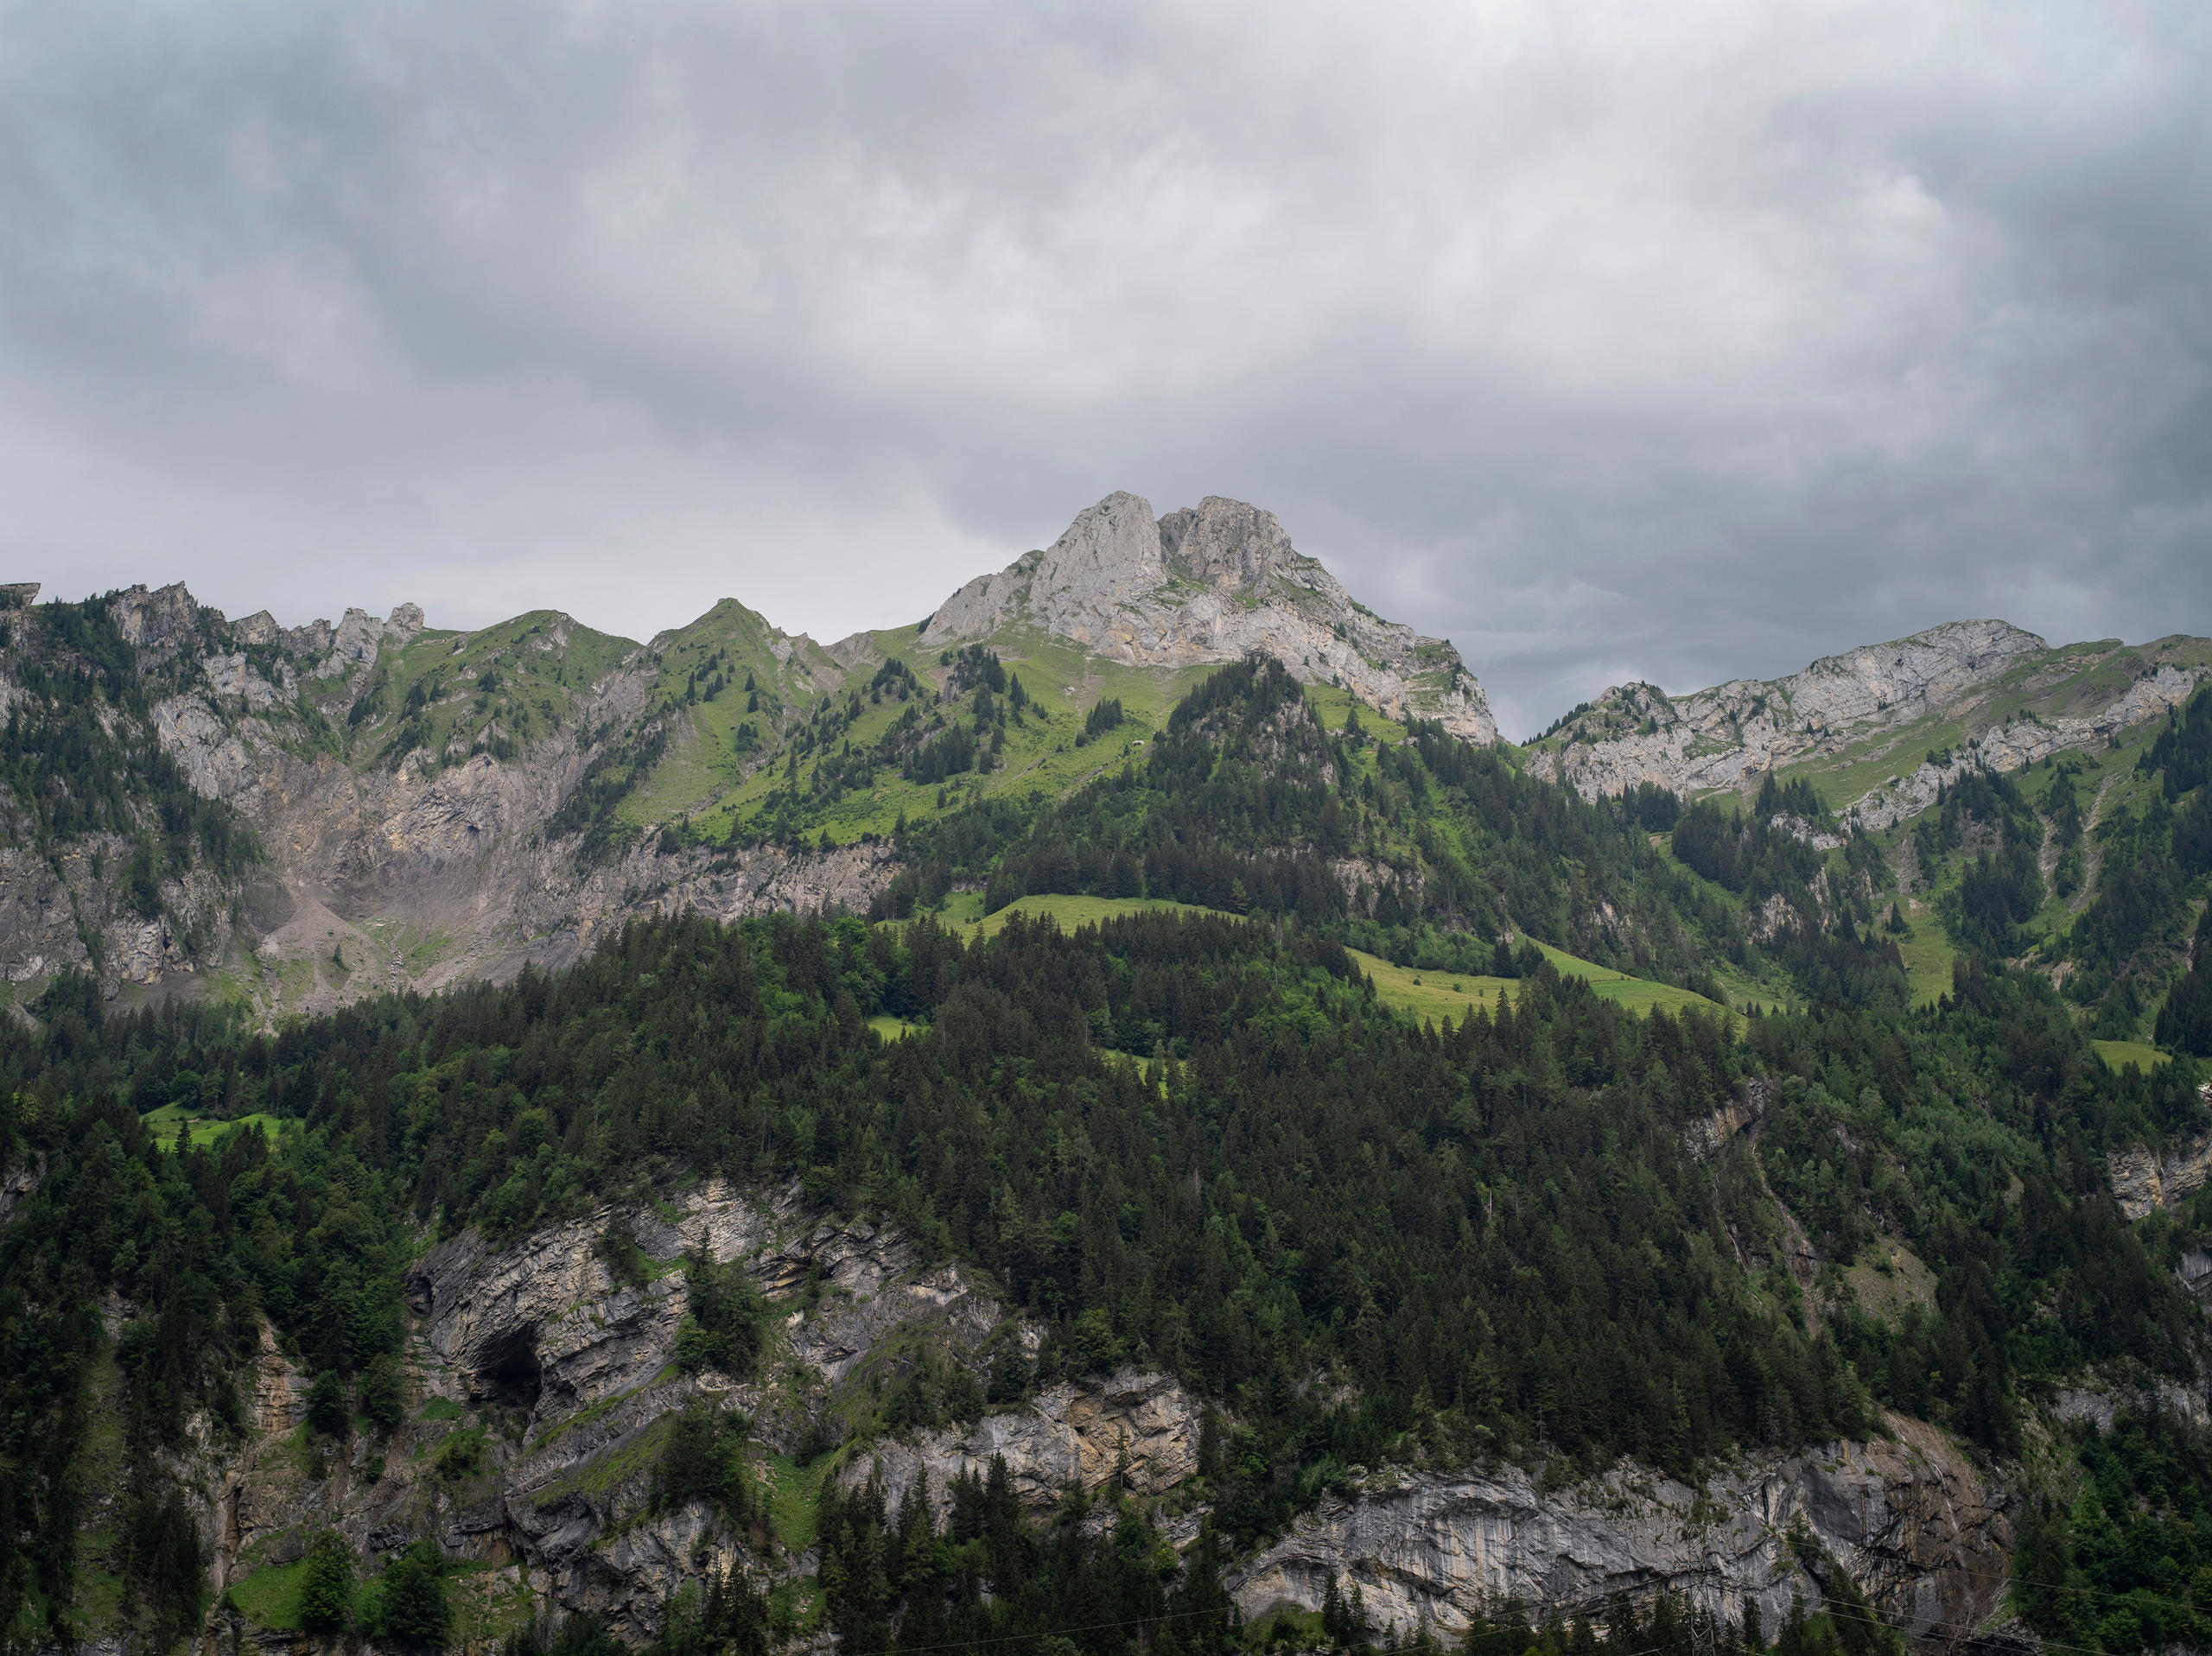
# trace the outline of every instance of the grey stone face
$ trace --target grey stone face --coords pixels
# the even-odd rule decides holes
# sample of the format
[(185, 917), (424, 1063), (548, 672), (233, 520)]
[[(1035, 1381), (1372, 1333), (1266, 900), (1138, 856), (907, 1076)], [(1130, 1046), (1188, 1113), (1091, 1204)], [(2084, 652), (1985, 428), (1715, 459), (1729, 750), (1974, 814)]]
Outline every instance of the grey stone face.
[(1072, 1484), (1091, 1492), (1111, 1487), (1141, 1495), (1164, 1495), (1196, 1474), (1202, 1414), (1200, 1404), (1173, 1378), (1155, 1372), (1126, 1367), (1112, 1374), (1054, 1385), (1020, 1410), (988, 1415), (967, 1429), (912, 1433), (882, 1442), (849, 1463), (843, 1482), (851, 1488), (877, 1476), (894, 1508), (921, 1480), (935, 1518), (942, 1524), (951, 1511), (950, 1484), (960, 1476), (988, 1477), (993, 1459), (1004, 1459), (1014, 1490), (1034, 1516), (1049, 1513)]
[(1459, 1632), (1484, 1605), (1516, 1596), (1528, 1608), (1597, 1615), (1613, 1592), (1643, 1600), (1664, 1589), (1735, 1619), (1757, 1602), (1768, 1629), (1777, 1627), (1796, 1596), (1817, 1606), (1821, 1592), (1789, 1543), (1792, 1527), (1802, 1527), (1889, 1617), (1916, 1636), (1940, 1638), (1979, 1625), (1998, 1605), (2004, 1589), (2018, 1498), (1929, 1427), (1893, 1417), (1890, 1441), (1838, 1444), (1802, 1455), (1751, 1457), (1713, 1476), (1701, 1493), (1630, 1464), (1567, 1491), (1542, 1492), (1517, 1469), (1484, 1475), (1386, 1472), (1370, 1477), (1352, 1499), (1329, 1498), (1237, 1572), (1231, 1587), (1248, 1620), (1281, 1603), (1319, 1609), (1332, 1572), (1345, 1592), (1357, 1584), (1375, 1623)]
[[(2212, 1167), (2212, 1134), (2175, 1139), (2161, 1151), (2139, 1145), (2116, 1151), (2107, 1158), (2113, 1196), (2126, 1219), (2132, 1223), (2158, 1209), (2177, 1208), (2204, 1184)], [(2212, 1255), (2199, 1247), (2183, 1259), (2183, 1279), (2196, 1291), (2201, 1283), (2212, 1286)], [(2201, 1085), (2200, 1093), (2206, 1105), (2212, 1105), (2212, 1082)], [(2192, 1257), (2202, 1261), (2192, 1266)]]
[(1255, 650), (1277, 656), (1301, 681), (1341, 685), (1388, 716), (1430, 718), (1471, 741), (1491, 742), (1497, 733), (1481, 688), (1452, 646), (1377, 617), (1357, 605), (1319, 562), (1298, 552), (1271, 512), (1215, 496), (1155, 520), (1149, 502), (1119, 492), (1085, 510), (1052, 546), (962, 587), (931, 616), (921, 636), (929, 644), (971, 642), (1007, 629), (1031, 626), (1126, 663), (1166, 666), (1236, 660)]
[[(829, 1434), (871, 1380), (907, 1361), (918, 1342), (980, 1372), (982, 1348), (1007, 1317), (988, 1285), (955, 1266), (925, 1265), (897, 1231), (820, 1214), (792, 1190), (741, 1190), (713, 1180), (677, 1198), (673, 1216), (604, 1209), (495, 1249), (471, 1231), (427, 1252), (407, 1278), (411, 1418), (385, 1443), (359, 1435), (305, 1466), (293, 1434), (303, 1417), (308, 1379), (266, 1342), (251, 1385), (250, 1431), (236, 1443), (195, 1422), (190, 1485), (206, 1492), (205, 1529), (216, 1544), (210, 1571), (217, 1591), (263, 1567), (298, 1558), (315, 1529), (335, 1526), (371, 1567), (425, 1536), (450, 1555), (491, 1565), (494, 1591), (527, 1588), (551, 1614), (593, 1611), (632, 1643), (652, 1637), (667, 1597), (708, 1570), (738, 1567), (769, 1580), (810, 1571), (810, 1561), (766, 1539), (738, 1538), (705, 1502), (657, 1512), (649, 1501), (657, 1448), (671, 1412), (698, 1402), (745, 1411), (766, 1449), (787, 1453)], [(757, 1372), (745, 1378), (677, 1372), (671, 1364), (685, 1302), (682, 1272), (665, 1267), (698, 1247), (753, 1274), (779, 1317)], [(1105, 1410), (1070, 1406), (1077, 1441), (1115, 1410), (1147, 1443), (1162, 1434), (1153, 1392), (1141, 1384), (1107, 1382)], [(658, 1269), (641, 1285), (613, 1279), (596, 1245), (603, 1228), (620, 1218)], [(440, 1450), (460, 1431), (482, 1432), (481, 1466), (466, 1477), (441, 1476)], [(264, 1648), (293, 1641), (264, 1634)]]
[[(648, 673), (635, 657), (587, 688), (578, 718), (504, 761), (482, 752), (429, 772), (411, 754), (395, 765), (342, 761), (285, 717), (312, 681), (325, 718), (340, 725), (385, 652), (403, 648), (424, 630), (420, 606), (403, 603), (382, 621), (362, 611), (286, 630), (264, 612), (232, 626), (177, 586), (115, 593), (112, 612), (143, 674), (177, 663), (183, 688), (152, 707), (154, 734), (195, 793), (232, 804), (255, 831), (263, 860), (239, 885), (197, 868), (162, 884), (163, 915), (142, 918), (124, 891), (133, 847), (123, 835), (92, 835), (63, 847), (54, 860), (0, 845), (0, 977), (29, 985), (67, 968), (91, 968), (92, 934), (111, 992), (189, 991), (198, 963), (225, 957), (251, 961), (270, 1014), (325, 1010), (361, 993), (404, 986), (423, 988), (573, 959), (629, 915), (695, 910), (727, 920), (771, 911), (862, 910), (895, 872), (889, 846), (858, 845), (824, 853), (760, 847), (721, 854), (702, 847), (664, 853), (650, 835), (613, 864), (586, 870), (543, 833), (608, 733), (625, 731), (643, 712)], [(0, 719), (22, 692), (0, 645)], [(531, 643), (543, 651), (564, 647), (568, 628), (558, 618)], [(405, 946), (429, 935), (443, 940), (433, 952)], [(335, 948), (347, 963), (343, 977), (326, 968)], [(208, 647), (210, 625), (234, 646)]]
[[(1571, 784), (1588, 798), (1613, 795), (1647, 781), (1687, 793), (1748, 788), (1770, 771), (1840, 752), (1849, 744), (1880, 744), (1930, 714), (1967, 713), (1985, 699), (1994, 682), (2048, 648), (2042, 638), (1999, 620), (1951, 622), (1909, 638), (1817, 660), (1802, 672), (1777, 681), (1736, 681), (1675, 699), (1643, 684), (1614, 687), (1567, 727), (1572, 741), (1530, 756), (1529, 773)], [(2108, 704), (2073, 716), (2000, 725), (1973, 735), (1941, 764), (1900, 751), (1897, 777), (1836, 808), (1878, 832), (1935, 804), (1940, 789), (1973, 769), (2015, 770), (2054, 752), (2093, 746), (2182, 704), (2197, 686), (2199, 675), (2166, 664), (2113, 695)]]

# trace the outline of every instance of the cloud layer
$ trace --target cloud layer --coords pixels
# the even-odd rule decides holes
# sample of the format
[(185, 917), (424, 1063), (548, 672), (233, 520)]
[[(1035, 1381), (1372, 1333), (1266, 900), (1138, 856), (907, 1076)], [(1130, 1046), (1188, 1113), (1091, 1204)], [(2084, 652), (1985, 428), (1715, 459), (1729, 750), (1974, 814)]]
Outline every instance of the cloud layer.
[(2212, 22), (2192, 4), (1489, 3), (1480, 7), (423, 4), (39, 5), (0, 0), (0, 551), (10, 571), (67, 594), (182, 577), (212, 603), (292, 619), (413, 598), (454, 625), (550, 604), (635, 637), (685, 620), (725, 593), (818, 636), (910, 619), (1122, 486), (1167, 507), (1218, 492), (1265, 504), (1373, 606), (1457, 641), (1516, 735), (1624, 676), (1683, 689), (1967, 614), (1999, 614), (2058, 638), (2212, 630)]

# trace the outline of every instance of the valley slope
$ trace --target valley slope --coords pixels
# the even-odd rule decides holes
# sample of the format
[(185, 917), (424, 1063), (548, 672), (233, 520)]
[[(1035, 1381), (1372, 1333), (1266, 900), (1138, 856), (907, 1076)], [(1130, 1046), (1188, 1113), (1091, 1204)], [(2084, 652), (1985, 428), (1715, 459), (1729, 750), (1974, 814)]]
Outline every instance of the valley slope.
[[(225, 619), (175, 588), (0, 611), (11, 825), (0, 887), (15, 1004), (0, 1025), (0, 1625), (18, 1648), (394, 1648), (428, 1637), (397, 1608), (442, 1592), (464, 1643), (534, 1652), (555, 1621), (674, 1656), (1011, 1643), (1205, 1653), (1471, 1631), (1487, 1656), (1556, 1655), (1504, 1601), (1604, 1620), (1630, 1649), (1751, 1651), (1764, 1626), (1789, 1656), (1867, 1656), (1874, 1616), (1933, 1646), (2140, 1652), (2212, 1641), (2205, 1288), (2212, 1283), (2212, 699), (2199, 642), (2055, 650), (1999, 623), (1972, 623), (1674, 703), (1630, 686), (1523, 752), (1498, 741), (1455, 656), (1360, 612), (1256, 511), (1216, 499), (1163, 518), (1121, 495), (914, 627), (817, 645), (733, 603), (642, 646), (543, 611), (469, 634), (432, 629), (413, 607), (301, 629)], [(1897, 767), (1934, 741), (1924, 799)]]

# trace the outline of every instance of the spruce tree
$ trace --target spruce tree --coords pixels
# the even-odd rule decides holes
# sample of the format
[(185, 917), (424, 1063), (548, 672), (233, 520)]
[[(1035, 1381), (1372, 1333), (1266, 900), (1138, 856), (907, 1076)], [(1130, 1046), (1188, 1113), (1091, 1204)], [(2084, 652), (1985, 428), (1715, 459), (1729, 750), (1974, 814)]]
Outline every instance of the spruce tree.
[(350, 1547), (337, 1531), (323, 1528), (311, 1539), (305, 1558), (299, 1595), (300, 1624), (309, 1632), (327, 1633), (341, 1630), (346, 1625), (352, 1599), (353, 1558)]

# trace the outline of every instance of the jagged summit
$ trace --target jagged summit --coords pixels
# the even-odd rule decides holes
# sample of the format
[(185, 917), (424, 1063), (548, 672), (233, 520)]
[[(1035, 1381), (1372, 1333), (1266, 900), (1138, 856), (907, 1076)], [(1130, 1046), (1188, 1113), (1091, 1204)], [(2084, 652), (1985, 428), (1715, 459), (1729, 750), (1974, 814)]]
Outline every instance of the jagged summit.
[(419, 605), (403, 601), (381, 622), (368, 610), (348, 608), (337, 625), (321, 618), (296, 627), (283, 627), (266, 609), (233, 622), (212, 607), (200, 604), (181, 581), (152, 590), (140, 583), (110, 596), (117, 626), (126, 642), (162, 659), (210, 638), (245, 645), (272, 648), (294, 657), (332, 657), (340, 663), (372, 662), (382, 648), (402, 647), (425, 630), (424, 614)]
[(1339, 684), (1391, 717), (1424, 716), (1471, 740), (1488, 742), (1497, 733), (1482, 689), (1451, 644), (1382, 619), (1357, 603), (1317, 560), (1298, 552), (1272, 512), (1217, 496), (1156, 518), (1147, 500), (1117, 492), (1082, 512), (1052, 545), (961, 587), (926, 621), (920, 635), (926, 643), (973, 641), (1011, 628), (1033, 627), (1128, 664), (1172, 666), (1235, 659), (1255, 649), (1278, 656), (1301, 679)]

